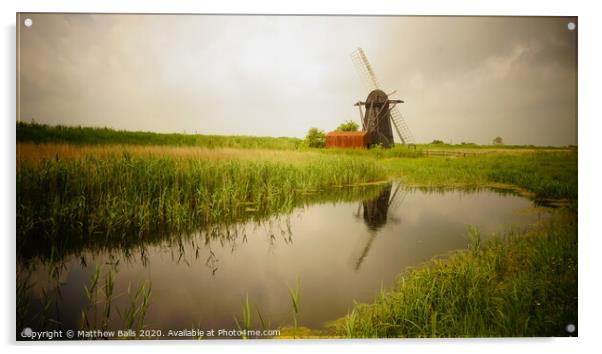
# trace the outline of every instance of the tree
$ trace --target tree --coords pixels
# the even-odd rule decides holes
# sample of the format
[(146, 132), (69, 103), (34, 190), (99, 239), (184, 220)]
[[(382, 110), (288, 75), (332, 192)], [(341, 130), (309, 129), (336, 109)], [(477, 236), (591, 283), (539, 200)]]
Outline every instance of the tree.
[(324, 132), (314, 127), (310, 128), (306, 136), (305, 141), (308, 147), (320, 148), (325, 146), (325, 136)]
[(430, 143), (433, 144), (443, 144), (445, 143), (441, 140), (435, 139), (437, 140), (434, 140)]
[(349, 132), (358, 131), (359, 127), (359, 125), (355, 122), (351, 120), (349, 120), (339, 125), (336, 129), (336, 131), (344, 131)]
[(493, 144), (496, 145), (503, 145), (504, 143), (502, 137), (498, 136), (497, 137), (493, 139)]

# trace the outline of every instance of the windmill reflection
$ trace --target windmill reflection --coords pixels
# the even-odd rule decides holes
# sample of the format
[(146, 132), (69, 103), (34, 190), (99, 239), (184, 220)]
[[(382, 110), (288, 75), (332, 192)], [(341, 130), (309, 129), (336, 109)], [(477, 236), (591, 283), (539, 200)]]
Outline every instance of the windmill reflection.
[(392, 185), (389, 185), (375, 198), (368, 200), (362, 201), (363, 215), (364, 222), (371, 231), (377, 231), (386, 224), (389, 206), (389, 201), (392, 189)]
[(356, 217), (360, 217), (360, 210), (362, 213), (364, 222), (369, 230), (369, 237), (360, 254), (355, 263), (355, 271), (359, 270), (370, 249), (373, 242), (380, 229), (386, 225), (389, 220), (399, 224), (401, 220), (389, 214), (391, 211), (395, 210), (401, 205), (407, 194), (407, 190), (402, 188), (397, 182), (394, 191), (392, 183), (383, 188), (382, 192), (376, 197), (368, 200), (362, 201), (358, 206)]

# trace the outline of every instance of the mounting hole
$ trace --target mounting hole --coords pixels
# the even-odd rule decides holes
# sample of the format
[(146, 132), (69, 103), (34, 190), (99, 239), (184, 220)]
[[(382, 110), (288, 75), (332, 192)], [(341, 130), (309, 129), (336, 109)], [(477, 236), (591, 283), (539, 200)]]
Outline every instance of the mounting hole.
[(576, 326), (573, 324), (568, 324), (565, 329), (569, 333), (574, 333), (576, 329)]
[(573, 22), (569, 22), (567, 25), (568, 30), (572, 31), (575, 30), (576, 26), (577, 25)]
[(29, 27), (31, 27), (33, 23), (32, 19), (30, 18), (26, 18), (23, 23), (24, 23), (24, 26)]

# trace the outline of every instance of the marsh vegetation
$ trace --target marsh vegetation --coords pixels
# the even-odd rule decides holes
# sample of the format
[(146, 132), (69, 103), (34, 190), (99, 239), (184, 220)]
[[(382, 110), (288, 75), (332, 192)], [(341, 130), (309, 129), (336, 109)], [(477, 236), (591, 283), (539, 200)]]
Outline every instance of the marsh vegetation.
[[(239, 137), (121, 132), (105, 129), (54, 127), (25, 123), (17, 123), (17, 209), (18, 315), (19, 325), (38, 317), (40, 327), (67, 326), (58, 318), (48, 278), (60, 284), (68, 270), (85, 269), (86, 279), (76, 290), (82, 303), (114, 303), (107, 320), (106, 308), (79, 308), (77, 326), (102, 327), (129, 324), (133, 327), (174, 325), (160, 319), (159, 311), (169, 311), (153, 289), (170, 287), (169, 277), (155, 275), (152, 288), (140, 275), (148, 262), (187, 267), (199, 275), (195, 263), (208, 270), (201, 283), (221, 274), (224, 285), (238, 282), (240, 286), (220, 289), (231, 294), (234, 311), (226, 319), (241, 328), (263, 325), (292, 326), (295, 337), (309, 335), (302, 326), (318, 330), (327, 319), (313, 314), (321, 311), (334, 319), (348, 313), (325, 331), (330, 336), (374, 337), (567, 335), (564, 322), (576, 323), (577, 153), (574, 148), (495, 147), (430, 145), (363, 150), (316, 149), (307, 147), (299, 139)], [(282, 316), (271, 311), (264, 292), (249, 293), (253, 278), (246, 282), (229, 275), (233, 267), (255, 262), (265, 239), (270, 250), (280, 241), (279, 252), (291, 259), (265, 257), (282, 269), (284, 282), (264, 284), (276, 295), (290, 300)], [(413, 219), (405, 213), (390, 215), (389, 198), (400, 193), (388, 183), (395, 179), (430, 203), (410, 210), (446, 208), (458, 209), (458, 224), (406, 229)], [(535, 221), (521, 217), (520, 225), (538, 225), (505, 232), (501, 225), (514, 217), (496, 211), (507, 203), (482, 191), (493, 188), (541, 202), (564, 205), (549, 218)], [(346, 286), (332, 280), (322, 288), (349, 289), (351, 279), (357, 283), (347, 295), (330, 299), (321, 294), (322, 306), (303, 289), (318, 287), (318, 278), (300, 272), (299, 257), (317, 257), (316, 247), (332, 250), (319, 266), (328, 267), (329, 259), (338, 259), (334, 268)], [(366, 279), (384, 271), (366, 259), (367, 253), (391, 252), (387, 266), (388, 282), (375, 284)], [(349, 251), (338, 234), (353, 235), (362, 212), (367, 247)], [(307, 228), (322, 215), (333, 223), (322, 232)], [(484, 201), (473, 205), (470, 197), (448, 198), (472, 190)], [(497, 228), (489, 226), (468, 232), (465, 224), (490, 224), (486, 220), (497, 220)], [(205, 309), (203, 326), (224, 325), (222, 319), (210, 321), (211, 311)], [(121, 264), (103, 275), (95, 275), (98, 264)], [(204, 294), (191, 283), (192, 294), (211, 303), (213, 294)], [(274, 221), (294, 215), (306, 221), (288, 220), (274, 231)], [(421, 257), (406, 254), (403, 262), (395, 261), (405, 247)], [(172, 256), (166, 263), (157, 256), (168, 250)], [(387, 241), (386, 232), (405, 235)], [(437, 214), (428, 214), (432, 225), (437, 225)], [(452, 151), (446, 155), (434, 155), (432, 151)], [(243, 245), (252, 251), (233, 252)], [(250, 303), (262, 309), (256, 316)], [(461, 219), (466, 215), (480, 215), (475, 219)], [(322, 307), (329, 306), (333, 312), (324, 312)], [(386, 208), (377, 201), (387, 199)], [(355, 300), (369, 304), (352, 305)], [(429, 261), (435, 255), (447, 256)], [(307, 236), (317, 234), (320, 240)]]
[(567, 325), (576, 323), (577, 293), (577, 229), (574, 215), (558, 210), (552, 219), (527, 232), (511, 232), (481, 244), (479, 231), (474, 229), (469, 232), (470, 242), (468, 249), (451, 253), (444, 258), (435, 258), (419, 266), (405, 270), (390, 289), (381, 292), (371, 304), (358, 304), (339, 324), (338, 333), (351, 338), (368, 337), (478, 337), (555, 336), (577, 335), (566, 331)]

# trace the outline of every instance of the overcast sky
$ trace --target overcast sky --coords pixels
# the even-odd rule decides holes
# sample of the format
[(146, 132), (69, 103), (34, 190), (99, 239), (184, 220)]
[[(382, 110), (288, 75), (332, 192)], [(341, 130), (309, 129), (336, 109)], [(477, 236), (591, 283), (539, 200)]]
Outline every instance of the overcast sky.
[[(359, 122), (359, 112), (353, 104), (368, 94), (350, 59), (350, 55), (358, 46), (364, 49), (384, 90), (398, 92), (391, 97), (406, 101), (399, 107), (417, 142), (433, 141), (490, 143), (494, 137), (500, 136), (509, 144), (562, 145), (577, 144), (577, 30), (569, 31), (566, 25), (576, 18), (432, 17), (390, 17), (139, 15), (84, 15), (32, 14), (21, 16), (19, 27), (20, 120), (52, 124), (102, 126), (128, 130), (217, 134), (303, 137), (310, 126), (332, 131), (342, 121), (352, 119)], [(34, 20), (31, 28), (23, 25), (25, 17)]]

